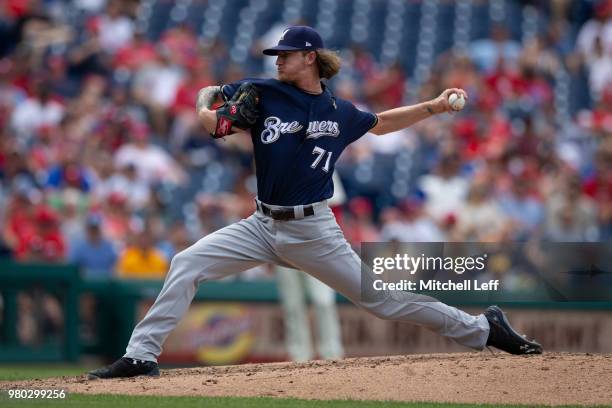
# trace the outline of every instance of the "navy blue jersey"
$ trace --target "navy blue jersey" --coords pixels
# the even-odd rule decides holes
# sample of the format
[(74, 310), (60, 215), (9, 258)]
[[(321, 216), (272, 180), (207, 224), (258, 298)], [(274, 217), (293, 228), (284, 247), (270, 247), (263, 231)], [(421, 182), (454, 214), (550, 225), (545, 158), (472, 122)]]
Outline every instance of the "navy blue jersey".
[(228, 100), (245, 80), (251, 82), (258, 88), (260, 95), (260, 115), (256, 123), (251, 129), (251, 133), (254, 149), (258, 194), (258, 198), (266, 204), (289, 206), (308, 204), (331, 198), (333, 191), (332, 175), (336, 161), (346, 146), (360, 138), (377, 123), (377, 117), (372, 113), (360, 111), (349, 101), (335, 98), (325, 86), (322, 94), (314, 95), (307, 93), (292, 85), (273, 79), (245, 79), (222, 87), (223, 96)]

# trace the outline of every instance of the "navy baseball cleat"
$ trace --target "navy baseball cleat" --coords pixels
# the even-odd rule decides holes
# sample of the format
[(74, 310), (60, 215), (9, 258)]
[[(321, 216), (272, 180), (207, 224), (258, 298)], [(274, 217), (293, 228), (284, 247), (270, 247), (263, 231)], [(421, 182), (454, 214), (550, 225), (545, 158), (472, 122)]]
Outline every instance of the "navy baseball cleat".
[(517, 355), (534, 354), (541, 354), (543, 350), (540, 344), (532, 340), (528, 340), (526, 337), (519, 334), (511, 327), (503, 311), (497, 306), (490, 306), (485, 310), (484, 314), (488, 321), (490, 326), (490, 331), (486, 346), (492, 346), (506, 352)]
[(88, 373), (88, 379), (92, 380), (99, 379), (122, 378), (140, 376), (147, 376), (156, 377), (160, 375), (158, 365), (156, 362), (132, 359), (132, 358), (123, 357), (109, 366), (94, 370)]

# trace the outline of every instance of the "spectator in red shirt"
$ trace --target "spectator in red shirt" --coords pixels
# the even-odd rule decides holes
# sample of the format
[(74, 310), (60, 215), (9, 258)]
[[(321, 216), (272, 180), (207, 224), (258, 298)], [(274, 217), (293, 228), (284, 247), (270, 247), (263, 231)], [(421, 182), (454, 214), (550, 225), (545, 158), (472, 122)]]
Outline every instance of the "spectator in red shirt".
[(209, 70), (209, 61), (205, 58), (198, 58), (200, 59), (190, 61), (190, 63), (186, 65), (186, 76), (182, 81), (178, 88), (172, 108), (173, 112), (177, 114), (187, 111), (191, 113), (194, 112), (194, 101), (196, 100), (198, 92), (201, 88), (214, 84), (214, 81)]
[(601, 99), (594, 109), (592, 116), (592, 129), (603, 137), (607, 134), (612, 134), (612, 82), (610, 82), (607, 87), (602, 93)]
[(42, 125), (36, 132), (36, 139), (37, 143), (32, 146), (30, 153), (30, 161), (32, 169), (35, 173), (46, 173), (50, 168), (61, 160), (62, 154), (61, 136), (59, 128), (55, 126)]
[(366, 197), (355, 197), (349, 201), (348, 206), (350, 213), (350, 217), (346, 217), (343, 226), (343, 228), (349, 242), (354, 246), (358, 247), (361, 242), (373, 242), (378, 240), (379, 235), (377, 230), (374, 225), (373, 218), (373, 213), (374, 209), (372, 204)]
[(192, 29), (188, 25), (183, 23), (176, 26), (165, 31), (162, 36), (160, 41), (161, 45), (165, 47), (173, 53), (173, 59), (181, 65), (189, 65), (193, 60), (201, 58), (198, 54), (198, 40)]
[(119, 192), (113, 192), (108, 197), (105, 204), (102, 216), (102, 229), (105, 235), (119, 246), (123, 245), (130, 232), (131, 222), (131, 214), (128, 205), (127, 196)]
[(602, 239), (609, 239), (612, 235), (612, 144), (609, 139), (607, 143), (602, 143), (596, 154), (595, 161), (595, 173), (585, 181), (582, 187), (583, 192), (597, 204), (598, 220), (602, 228)]
[(176, 149), (183, 145), (189, 134), (199, 129), (198, 125), (197, 116), (193, 107), (195, 101), (197, 97), (199, 90), (207, 86), (215, 84), (209, 69), (209, 60), (206, 58), (200, 58), (190, 62), (186, 67), (186, 76), (178, 88), (174, 102), (171, 107), (171, 111), (175, 118), (171, 131), (170, 142), (172, 148)]
[(134, 71), (146, 64), (155, 62), (157, 58), (155, 47), (152, 43), (147, 40), (143, 32), (136, 32), (132, 41), (127, 45), (119, 49), (114, 57), (113, 66), (116, 68), (123, 68)]
[(4, 224), (2, 234), (7, 246), (15, 252), (19, 248), (24, 248), (26, 240), (35, 233), (35, 225), (33, 217), (34, 209), (31, 198), (32, 193), (23, 188), (17, 188), (8, 204), (4, 216)]
[(59, 228), (59, 219), (56, 213), (49, 207), (41, 204), (34, 212), (33, 220), (34, 222), (34, 230), (20, 242), (20, 246), (16, 248), (15, 255), (18, 260), (28, 261), (60, 262), (65, 258), (66, 244)]
[(367, 84), (365, 88), (366, 97), (370, 101), (372, 105), (384, 109), (402, 105), (405, 85), (405, 75), (402, 66), (398, 60), (388, 68), (371, 79)]

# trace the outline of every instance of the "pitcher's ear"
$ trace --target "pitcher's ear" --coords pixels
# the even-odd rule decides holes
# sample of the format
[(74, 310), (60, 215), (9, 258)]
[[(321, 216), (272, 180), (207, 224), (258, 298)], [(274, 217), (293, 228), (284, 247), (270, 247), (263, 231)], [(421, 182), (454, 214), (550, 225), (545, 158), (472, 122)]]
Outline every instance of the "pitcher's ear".
[(317, 53), (314, 51), (305, 51), (303, 52), (307, 62), (310, 64), (312, 64), (316, 62), (317, 57)]

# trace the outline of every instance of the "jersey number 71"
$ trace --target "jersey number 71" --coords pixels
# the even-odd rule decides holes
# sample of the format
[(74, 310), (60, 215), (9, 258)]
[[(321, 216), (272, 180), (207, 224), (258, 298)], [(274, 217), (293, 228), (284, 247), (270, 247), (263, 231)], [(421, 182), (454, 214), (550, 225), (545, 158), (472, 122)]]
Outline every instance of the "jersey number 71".
[(314, 169), (317, 167), (317, 166), (322, 160), (326, 153), (327, 153), (327, 158), (325, 162), (325, 165), (321, 169), (327, 173), (328, 171), (329, 173), (329, 169), (332, 153), (331, 151), (327, 152), (323, 149), (317, 146), (315, 146), (312, 153), (313, 154), (317, 155), (317, 156), (314, 161), (311, 165), (310, 167)]

